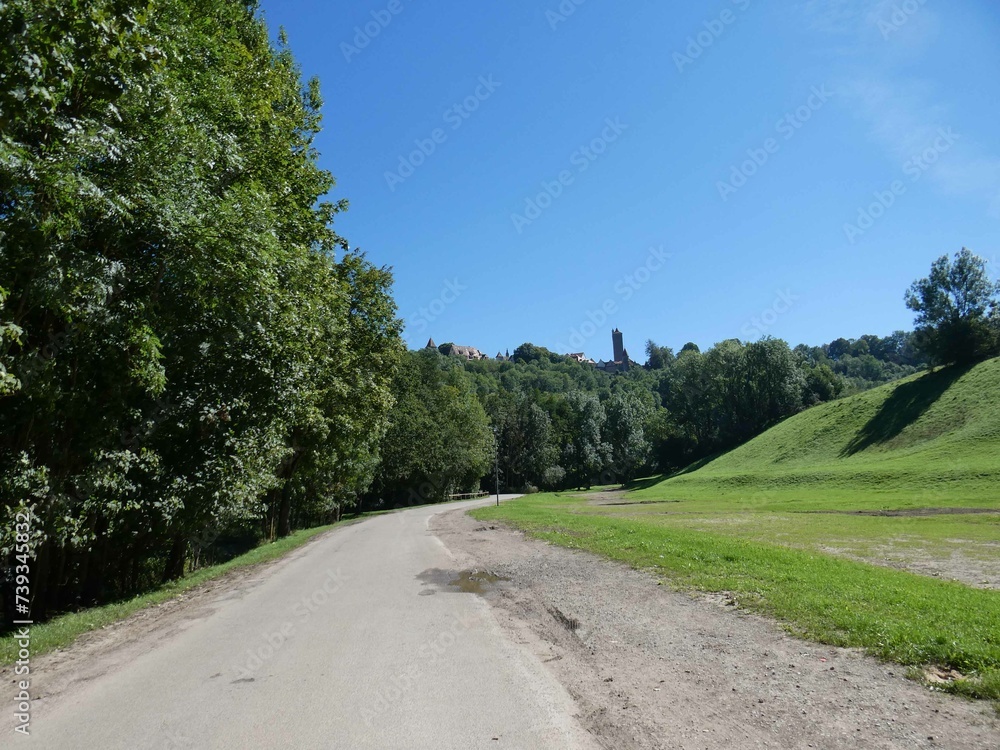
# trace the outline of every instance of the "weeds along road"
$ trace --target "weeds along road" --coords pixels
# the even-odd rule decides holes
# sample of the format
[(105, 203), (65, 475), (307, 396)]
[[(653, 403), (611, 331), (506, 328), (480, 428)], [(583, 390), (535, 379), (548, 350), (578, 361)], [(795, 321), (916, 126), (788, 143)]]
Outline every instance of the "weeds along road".
[(503, 636), (488, 605), (480, 597), (463, 594), (425, 595), (448, 585), (449, 576), (457, 570), (452, 554), (427, 528), (433, 514), (490, 502), (481, 501), (425, 507), (376, 517), (337, 529), (235, 586), (222, 586), (199, 608), (155, 638), (136, 638), (114, 654), (96, 654), (87, 663), (51, 665), (68, 673), (63, 686), (35, 702), (30, 739), (5, 735), (0, 745), (54, 748), (374, 748), (594, 748), (589, 735), (575, 722), (573, 700), (536, 659)]

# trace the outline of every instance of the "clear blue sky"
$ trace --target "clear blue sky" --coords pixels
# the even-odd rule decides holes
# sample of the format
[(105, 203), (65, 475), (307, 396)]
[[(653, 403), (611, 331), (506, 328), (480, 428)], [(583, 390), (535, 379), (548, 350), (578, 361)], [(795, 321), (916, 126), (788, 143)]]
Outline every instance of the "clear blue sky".
[[(414, 0), (263, 0), (264, 13), (273, 30), (284, 25), (305, 76), (319, 76), (326, 103), (320, 160), (339, 180), (334, 196), (349, 198), (352, 208), (338, 220), (337, 229), (376, 263), (394, 267), (396, 296), (410, 346), (421, 347), (428, 338), (476, 346), (491, 355), (524, 342), (611, 358), (610, 328), (619, 327), (635, 360), (648, 337), (677, 349), (689, 339), (704, 347), (724, 338), (775, 335), (795, 345), (912, 327), (902, 292), (937, 256), (967, 247), (1000, 264), (1000, 5), (993, 0), (851, 0), (668, 2), (421, 3)], [(558, 196), (528, 210), (547, 182)], [(420, 140), (431, 153), (410, 158)]]

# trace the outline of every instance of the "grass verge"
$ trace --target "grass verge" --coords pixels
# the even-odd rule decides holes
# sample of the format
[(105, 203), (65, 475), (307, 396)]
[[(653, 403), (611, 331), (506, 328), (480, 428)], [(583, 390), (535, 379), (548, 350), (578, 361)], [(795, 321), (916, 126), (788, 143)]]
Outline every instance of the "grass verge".
[(1000, 700), (1000, 593), (820, 553), (721, 534), (664, 525), (648, 519), (620, 517), (581, 512), (582, 500), (549, 495), (537, 495), (472, 512), (477, 519), (509, 522), (536, 537), (568, 547), (584, 549), (656, 573), (680, 588), (732, 594), (741, 607), (778, 619), (791, 633), (816, 641), (844, 647), (858, 647), (879, 658), (911, 666), (935, 665), (955, 669), (968, 677), (951, 684), (951, 690), (973, 697)]
[[(356, 519), (348, 519), (336, 524), (300, 530), (272, 543), (263, 544), (225, 563), (200, 569), (178, 580), (131, 599), (62, 615), (45, 622), (31, 626), (31, 655), (36, 656), (69, 645), (81, 635), (125, 619), (140, 610), (169, 600), (182, 593), (237, 569), (254, 566), (274, 560), (303, 545), (317, 536), (333, 528), (355, 522)], [(9, 634), (0, 643), (0, 666), (8, 666), (17, 660), (18, 646)]]

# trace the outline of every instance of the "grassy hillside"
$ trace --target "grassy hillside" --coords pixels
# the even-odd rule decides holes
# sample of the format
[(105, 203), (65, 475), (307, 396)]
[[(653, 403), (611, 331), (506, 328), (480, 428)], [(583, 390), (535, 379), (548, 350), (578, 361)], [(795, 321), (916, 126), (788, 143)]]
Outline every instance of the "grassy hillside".
[(899, 381), (850, 398), (817, 406), (791, 418), (736, 449), (695, 470), (665, 480), (641, 485), (634, 494), (634, 500), (720, 499), (769, 504), (841, 500), (842, 508), (889, 507), (908, 508), (932, 505), (981, 507), (997, 506), (1000, 495), (1000, 359), (993, 359), (971, 368), (948, 368)]
[(1000, 358), (970, 368), (948, 369), (915, 377), (801, 413), (733, 451), (676, 477), (638, 482), (633, 492), (535, 495), (474, 513), (479, 519), (504, 520), (550, 542), (589, 550), (652, 571), (677, 587), (728, 593), (740, 606), (772, 616), (800, 635), (831, 644), (861, 647), (882, 658), (914, 667), (917, 677), (929, 664), (955, 668), (965, 676), (947, 687), (970, 695), (1000, 699), (1000, 444)]

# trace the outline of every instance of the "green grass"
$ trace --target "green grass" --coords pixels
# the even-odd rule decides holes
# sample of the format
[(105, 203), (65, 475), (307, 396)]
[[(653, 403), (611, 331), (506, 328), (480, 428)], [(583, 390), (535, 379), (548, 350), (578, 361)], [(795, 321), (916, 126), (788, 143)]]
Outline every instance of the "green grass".
[[(793, 633), (824, 643), (862, 648), (880, 658), (916, 667), (940, 664), (969, 676), (949, 689), (973, 697), (1000, 699), (1000, 593), (887, 566), (921, 565), (947, 572), (957, 559), (968, 577), (1000, 568), (1000, 364), (997, 358), (972, 368), (944, 370), (909, 379), (801, 413), (733, 451), (680, 475), (640, 482), (622, 498), (628, 505), (596, 505), (588, 495), (538, 495), (474, 512), (481, 519), (507, 521), (540, 538), (569, 547), (585, 549), (653, 572), (678, 588), (731, 593), (742, 607), (773, 617)], [(855, 511), (913, 511), (923, 508), (976, 508), (998, 511), (983, 514), (872, 516)]]
[(693, 471), (658, 481), (642, 483), (632, 496), (632, 500), (698, 500), (781, 510), (823, 509), (832, 501), (841, 509), (939, 507), (998, 507), (1000, 495), (1000, 359), (993, 359), (971, 368), (948, 368), (883, 386), (860, 395), (820, 405), (787, 420), (741, 446)]
[[(355, 521), (351, 519), (336, 524), (297, 531), (287, 537), (271, 543), (263, 544), (244, 554), (222, 564), (204, 568), (155, 590), (126, 601), (109, 604), (59, 616), (49, 621), (31, 626), (31, 655), (36, 656), (69, 645), (81, 635), (125, 619), (140, 610), (169, 600), (190, 589), (237, 569), (258, 565), (276, 559), (305, 544), (318, 535), (338, 526)], [(0, 641), (0, 666), (12, 664), (17, 658), (17, 645), (9, 635)]]
[(583, 549), (657, 573), (679, 588), (732, 593), (740, 606), (775, 618), (797, 635), (837, 646), (860, 647), (881, 658), (907, 665), (942, 665), (972, 676), (964, 686), (967, 692), (1000, 700), (1000, 596), (995, 592), (801, 549), (655, 523), (647, 519), (574, 512), (585, 500), (549, 495), (539, 495), (472, 512), (480, 520), (508, 521), (539, 538), (568, 547)]

